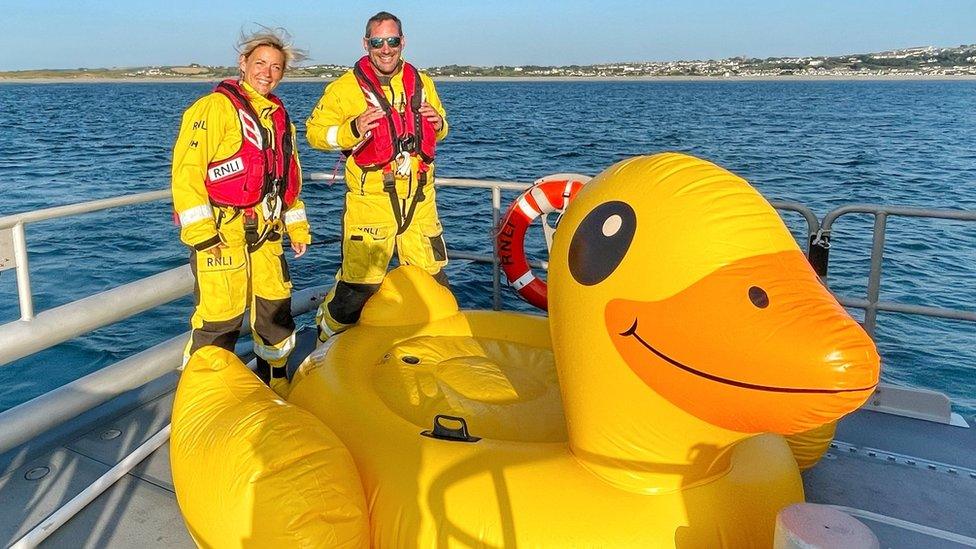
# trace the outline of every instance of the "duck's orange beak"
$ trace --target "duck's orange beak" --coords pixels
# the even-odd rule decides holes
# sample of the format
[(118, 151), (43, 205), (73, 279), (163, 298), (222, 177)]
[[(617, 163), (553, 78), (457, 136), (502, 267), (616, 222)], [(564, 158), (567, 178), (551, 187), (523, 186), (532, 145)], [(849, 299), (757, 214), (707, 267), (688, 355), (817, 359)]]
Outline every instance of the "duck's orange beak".
[(743, 259), (723, 267), (668, 299), (648, 303), (614, 298), (605, 307), (606, 328), (620, 356), (648, 386), (679, 407), (712, 424), (735, 431), (792, 434), (824, 424), (856, 409), (868, 398), (879, 380), (880, 360), (873, 342), (819, 281), (798, 249)]

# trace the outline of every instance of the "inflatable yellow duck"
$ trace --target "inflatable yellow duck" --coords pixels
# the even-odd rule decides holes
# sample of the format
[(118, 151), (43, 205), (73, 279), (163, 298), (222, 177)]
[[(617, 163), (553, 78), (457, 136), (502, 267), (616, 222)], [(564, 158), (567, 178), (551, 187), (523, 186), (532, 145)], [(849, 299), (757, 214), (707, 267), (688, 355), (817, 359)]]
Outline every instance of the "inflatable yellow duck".
[[(744, 180), (708, 162), (668, 152), (620, 162), (590, 181), (570, 206), (555, 235), (549, 270), (550, 316), (484, 311), (459, 311), (454, 297), (419, 268), (405, 267), (393, 271), (365, 307), (359, 325), (331, 339), (298, 370), (287, 404), (257, 382), (248, 386), (247, 397), (228, 395), (246, 373), (230, 354), (193, 356), (181, 381), (174, 407), (172, 458), (177, 496), (194, 539), (203, 546), (233, 546), (252, 541), (268, 544), (397, 547), (471, 546), (754, 547), (771, 546), (776, 512), (804, 497), (797, 466), (783, 436), (816, 428), (854, 410), (871, 394), (879, 376), (879, 358), (871, 340), (823, 287), (773, 208)], [(206, 433), (244, 420), (233, 446)], [(217, 498), (247, 502), (251, 509), (221, 518)], [(269, 528), (258, 523), (268, 514), (286, 518)], [(279, 487), (259, 494), (252, 482)], [(266, 402), (260, 411), (237, 402)], [(216, 476), (208, 467), (234, 469)]]

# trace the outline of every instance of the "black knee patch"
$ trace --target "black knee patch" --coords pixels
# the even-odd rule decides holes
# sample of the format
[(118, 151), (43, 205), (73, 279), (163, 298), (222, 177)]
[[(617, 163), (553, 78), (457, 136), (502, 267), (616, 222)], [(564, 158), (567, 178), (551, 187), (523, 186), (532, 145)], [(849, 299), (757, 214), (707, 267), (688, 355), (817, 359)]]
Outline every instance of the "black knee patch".
[(443, 269), (432, 275), (436, 281), (449, 290), (452, 290), (447, 276)]
[(243, 314), (226, 321), (203, 321), (202, 327), (198, 329), (193, 329), (191, 337), (192, 341), (189, 353), (191, 355), (197, 350), (208, 345), (213, 345), (227, 350), (233, 353), (239, 334), (239, 330), (243, 320)]
[(329, 313), (333, 319), (342, 324), (353, 324), (358, 322), (362, 309), (369, 297), (376, 293), (381, 285), (377, 284), (362, 284), (339, 281), (336, 286), (333, 298), (327, 305)]
[(291, 313), (291, 298), (276, 300), (268, 300), (256, 296), (254, 305), (255, 309), (254, 329), (264, 342), (268, 345), (276, 345), (291, 336), (295, 329), (295, 323)]

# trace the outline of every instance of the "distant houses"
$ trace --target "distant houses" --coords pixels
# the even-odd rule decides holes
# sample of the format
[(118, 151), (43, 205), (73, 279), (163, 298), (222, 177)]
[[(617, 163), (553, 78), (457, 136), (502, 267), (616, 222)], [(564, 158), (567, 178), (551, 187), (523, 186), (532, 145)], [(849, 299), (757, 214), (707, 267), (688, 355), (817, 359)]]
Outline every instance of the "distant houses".
[[(658, 77), (678, 76), (727, 78), (738, 77), (772, 77), (783, 76), (853, 78), (879, 76), (932, 76), (937, 77), (976, 76), (976, 44), (947, 48), (926, 46), (871, 53), (846, 55), (764, 58), (735, 57), (717, 60), (701, 60), (622, 62), (590, 65), (546, 66), (531, 65), (486, 67), (466, 65), (429, 66), (425, 71), (436, 77), (534, 77), (597, 78)], [(141, 78), (164, 79), (190, 78), (211, 79), (234, 77), (238, 75), (238, 67), (209, 66), (192, 63), (182, 66), (156, 66), (122, 69), (73, 69), (0, 72), (0, 78)], [(347, 65), (329, 64), (292, 67), (289, 77), (330, 79), (338, 77), (349, 69)]]

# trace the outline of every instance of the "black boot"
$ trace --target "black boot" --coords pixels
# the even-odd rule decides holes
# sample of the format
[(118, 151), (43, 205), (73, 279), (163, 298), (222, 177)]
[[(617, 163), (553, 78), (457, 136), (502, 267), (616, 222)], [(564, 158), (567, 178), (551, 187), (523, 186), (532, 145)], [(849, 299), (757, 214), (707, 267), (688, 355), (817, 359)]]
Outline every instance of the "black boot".
[(271, 367), (267, 361), (257, 356), (256, 363), (256, 373), (259, 378), (266, 384), (270, 384), (271, 372)]

